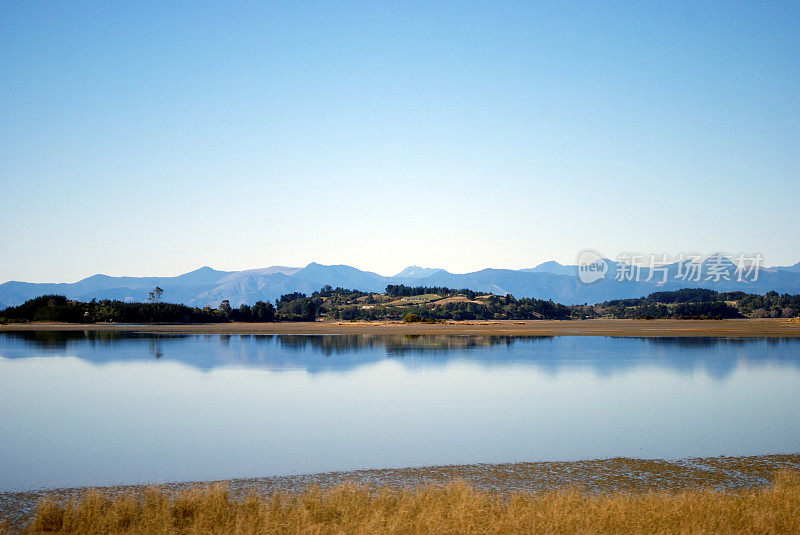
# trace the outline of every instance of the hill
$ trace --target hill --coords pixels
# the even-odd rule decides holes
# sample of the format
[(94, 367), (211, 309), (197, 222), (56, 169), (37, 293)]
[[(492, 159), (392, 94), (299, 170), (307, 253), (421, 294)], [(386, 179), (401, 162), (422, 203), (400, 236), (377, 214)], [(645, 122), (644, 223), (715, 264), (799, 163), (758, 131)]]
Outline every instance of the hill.
[[(536, 298), (566, 304), (596, 303), (618, 299), (636, 298), (653, 292), (676, 290), (684, 288), (705, 288), (721, 292), (741, 292), (764, 295), (769, 291), (794, 294), (800, 292), (800, 265), (761, 269), (757, 280), (737, 281), (735, 266), (729, 261), (716, 261), (712, 258), (696, 265), (696, 277), (685, 279), (679, 277), (689, 269), (689, 264), (671, 264), (662, 272), (652, 274), (645, 268), (641, 269), (637, 280), (616, 280), (615, 275), (622, 265), (608, 260), (609, 269), (606, 278), (590, 284), (583, 283), (577, 276), (577, 267), (548, 262), (535, 267), (518, 270), (489, 268), (465, 274), (450, 273), (446, 270), (411, 266), (393, 276), (385, 276), (344, 265), (325, 265), (313, 263), (301, 268), (280, 266), (232, 272), (203, 267), (176, 277), (114, 277), (98, 274), (73, 283), (32, 283), (13, 281), (0, 284), (0, 308), (19, 305), (27, 300), (43, 295), (62, 295), (75, 300), (109, 299), (130, 302), (144, 301), (149, 291), (158, 286), (165, 290), (163, 300), (197, 307), (216, 306), (226, 298), (233, 307), (258, 301), (274, 301), (284, 294), (298, 292), (309, 294), (326, 285), (370, 292), (383, 291), (389, 284), (403, 284), (410, 286), (465, 288), (478, 292), (500, 295), (511, 294), (518, 298)], [(713, 271), (719, 268), (719, 264), (730, 270), (728, 278), (716, 278)]]

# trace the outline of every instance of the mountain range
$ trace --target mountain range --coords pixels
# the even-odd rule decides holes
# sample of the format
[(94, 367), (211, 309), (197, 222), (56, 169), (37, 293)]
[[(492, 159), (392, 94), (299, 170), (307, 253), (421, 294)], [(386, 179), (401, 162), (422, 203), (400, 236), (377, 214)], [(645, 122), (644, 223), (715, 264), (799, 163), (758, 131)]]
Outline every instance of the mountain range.
[[(533, 297), (568, 304), (595, 303), (613, 299), (641, 297), (653, 292), (689, 288), (707, 288), (719, 291), (740, 291), (763, 294), (772, 290), (782, 293), (800, 294), (800, 262), (792, 266), (761, 268), (756, 279), (751, 276), (738, 281), (736, 265), (726, 257), (719, 256), (691, 265), (687, 262), (670, 264), (651, 277), (648, 269), (642, 267), (637, 280), (617, 280), (622, 265), (610, 260), (605, 260), (609, 267), (606, 277), (590, 284), (580, 282), (577, 266), (548, 261), (531, 268), (515, 270), (490, 268), (458, 275), (441, 269), (410, 266), (393, 276), (385, 276), (344, 265), (323, 265), (313, 262), (302, 268), (279, 266), (240, 271), (221, 271), (205, 267), (175, 277), (115, 277), (99, 274), (71, 283), (32, 283), (12, 281), (0, 285), (0, 309), (21, 304), (29, 299), (47, 294), (58, 294), (74, 300), (113, 299), (125, 301), (144, 301), (152, 289), (158, 286), (164, 290), (162, 300), (199, 307), (208, 306), (216, 307), (225, 298), (235, 307), (243, 303), (252, 304), (258, 300), (273, 301), (283, 294), (294, 292), (311, 293), (326, 285), (366, 291), (382, 292), (388, 284), (402, 284), (414, 286), (443, 286), (459, 289), (464, 288), (501, 295), (509, 293), (517, 297)], [(697, 269), (689, 280), (679, 277), (691, 268)], [(717, 277), (721, 266), (727, 270), (728, 279)]]

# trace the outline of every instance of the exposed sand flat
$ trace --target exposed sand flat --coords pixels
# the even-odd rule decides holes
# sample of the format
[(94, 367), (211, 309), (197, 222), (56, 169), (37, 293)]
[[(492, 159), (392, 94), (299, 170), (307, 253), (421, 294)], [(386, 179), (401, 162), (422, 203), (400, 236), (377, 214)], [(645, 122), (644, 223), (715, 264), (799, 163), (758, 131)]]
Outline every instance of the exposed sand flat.
[(642, 337), (800, 337), (800, 323), (784, 319), (690, 320), (644, 320), (600, 319), (594, 320), (467, 321), (432, 324), (407, 324), (397, 321), (353, 322), (330, 322), (326, 321), (310, 322), (188, 324), (167, 325), (159, 324), (81, 324), (41, 323), (0, 325), (0, 332), (9, 331), (53, 330), (98, 331), (106, 330), (119, 331), (166, 333), (253, 334), (400, 334), (473, 335), (564, 336), (568, 335)]
[[(354, 482), (377, 487), (400, 487), (430, 485), (445, 485), (455, 480), (462, 480), (475, 488), (507, 494), (513, 492), (535, 492), (577, 487), (591, 493), (655, 491), (678, 491), (712, 488), (720, 490), (754, 489), (769, 485), (780, 469), (800, 470), (800, 454), (778, 454), (760, 456), (693, 458), (672, 461), (620, 458), (567, 462), (543, 462), (463, 465), (392, 469), (363, 470), (305, 475), (267, 477), (248, 479), (235, 479), (228, 481), (233, 496), (241, 497), (250, 492), (270, 494), (280, 490), (298, 494), (314, 484), (326, 489), (345, 482)], [(0, 493), (0, 520), (18, 528), (30, 517), (37, 501), (45, 495), (50, 495), (61, 501), (80, 497), (86, 488), (52, 489), (30, 492)], [(126, 486), (102, 487), (103, 491), (112, 495), (143, 492), (146, 486)], [(197, 482), (162, 484), (161, 489), (174, 493), (195, 486)]]

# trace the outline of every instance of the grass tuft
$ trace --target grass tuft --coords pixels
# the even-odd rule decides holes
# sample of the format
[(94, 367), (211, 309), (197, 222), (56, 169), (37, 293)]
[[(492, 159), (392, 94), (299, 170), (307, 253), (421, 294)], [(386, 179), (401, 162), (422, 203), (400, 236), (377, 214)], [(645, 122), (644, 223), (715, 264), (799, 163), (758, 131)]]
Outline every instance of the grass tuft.
[(327, 489), (312, 487), (299, 494), (277, 493), (268, 496), (252, 493), (240, 499), (233, 498), (226, 485), (196, 486), (174, 494), (162, 489), (149, 488), (143, 492), (111, 496), (95, 490), (86, 492), (81, 498), (63, 502), (47, 497), (39, 502), (32, 519), (25, 528), (26, 533), (110, 534), (115, 533), (158, 534), (246, 534), (269, 533), (302, 534), (380, 534), (549, 533), (623, 534), (646, 533), (800, 533), (800, 471), (785, 470), (777, 474), (772, 485), (764, 488), (725, 492), (710, 489), (675, 492), (644, 491), (588, 494), (576, 489), (555, 490), (550, 492), (504, 494), (477, 489), (460, 480), (441, 486), (426, 486), (403, 488), (371, 488), (365, 485), (346, 483)]

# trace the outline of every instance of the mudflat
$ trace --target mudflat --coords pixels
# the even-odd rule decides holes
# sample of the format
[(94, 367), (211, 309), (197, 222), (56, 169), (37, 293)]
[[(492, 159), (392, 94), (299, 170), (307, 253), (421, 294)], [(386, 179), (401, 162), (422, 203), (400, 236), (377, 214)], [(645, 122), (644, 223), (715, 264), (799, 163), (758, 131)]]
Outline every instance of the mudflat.
[(0, 325), (0, 332), (21, 331), (118, 331), (160, 333), (239, 334), (264, 334), (337, 335), (342, 334), (455, 335), (536, 336), (607, 336), (630, 337), (800, 337), (800, 322), (787, 319), (770, 318), (765, 319), (705, 320), (680, 320), (668, 319), (646, 320), (610, 319), (576, 320), (482, 321), (450, 321), (443, 323), (405, 323), (397, 321), (351, 322), (319, 321), (315, 322), (181, 324), (89, 324), (37, 323)]

